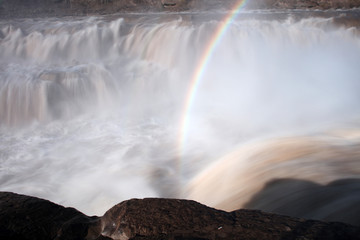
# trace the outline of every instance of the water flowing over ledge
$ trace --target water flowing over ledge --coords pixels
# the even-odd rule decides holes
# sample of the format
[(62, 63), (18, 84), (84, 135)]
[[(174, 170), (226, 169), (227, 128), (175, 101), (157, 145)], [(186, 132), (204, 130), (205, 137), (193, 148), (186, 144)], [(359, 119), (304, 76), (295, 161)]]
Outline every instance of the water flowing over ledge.
[[(0, 189), (45, 198), (63, 205), (72, 206), (88, 214), (102, 215), (109, 208), (120, 201), (136, 197), (170, 197), (194, 199), (211, 206), (231, 211), (246, 206), (297, 216), (304, 214), (311, 218), (349, 222), (358, 220), (359, 196), (358, 180), (360, 175), (359, 152), (360, 87), (359, 82), (360, 43), (358, 30), (355, 26), (337, 25), (338, 16), (347, 16), (347, 12), (339, 11), (333, 16), (304, 16), (295, 11), (248, 11), (241, 8), (240, 14), (228, 22), (230, 12), (206, 11), (176, 14), (134, 13), (97, 17), (0, 20)], [(192, 79), (197, 79), (196, 91), (188, 91), (194, 85)], [(312, 193), (324, 190), (326, 198)], [(198, 71), (203, 73), (200, 78), (194, 77)], [(281, 201), (276, 198), (282, 192)]]

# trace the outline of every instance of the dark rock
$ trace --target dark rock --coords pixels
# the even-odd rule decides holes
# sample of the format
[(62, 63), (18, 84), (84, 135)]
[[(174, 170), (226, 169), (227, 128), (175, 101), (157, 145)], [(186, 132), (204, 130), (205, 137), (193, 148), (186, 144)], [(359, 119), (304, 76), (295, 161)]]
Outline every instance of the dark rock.
[(360, 7), (360, 0), (258, 0), (256, 1), (249, 1), (248, 6), (252, 8), (272, 8), (293, 9), (336, 9), (340, 8), (345, 9)]
[(100, 222), (98, 217), (89, 217), (72, 208), (67, 208), (53, 203), (49, 201), (33, 197), (7, 192), (0, 192), (0, 239), (8, 240), (12, 239), (33, 240), (41, 240), (58, 239), (56, 240), (85, 239), (88, 235), (88, 239), (95, 239), (99, 234), (99, 230), (98, 230), (96, 235), (96, 230), (100, 228)]
[(360, 239), (360, 229), (352, 226), (341, 223), (328, 223), (317, 221), (311, 221), (278, 215), (252, 210), (238, 210), (230, 213), (214, 209), (200, 204), (194, 201), (170, 199), (133, 199), (121, 203), (113, 207), (102, 217), (103, 235), (116, 240), (135, 239), (166, 239), (170, 240), (175, 239), (181, 240), (190, 239), (271, 239)]
[[(134, 11), (138, 12), (155, 11), (182, 11), (192, 9), (220, 9), (218, 8), (228, 9), (232, 8), (239, 0), (151, 0), (0, 0), (0, 18), (31, 17), (37, 17), (79, 15), (90, 15), (109, 14), (121, 12), (127, 12)], [(252, 9), (331, 9), (347, 9), (360, 7), (360, 0), (322, 0), (318, 1), (312, 0), (257, 0), (247, 2), (246, 7)]]
[(104, 227), (103, 231), (103, 235), (116, 239), (131, 239), (135, 237), (150, 237), (155, 238), (160, 235), (163, 239), (169, 239), (173, 238), (178, 239), (189, 238), (198, 239), (207, 239), (212, 235), (217, 236), (217, 229), (223, 225), (230, 226), (233, 224), (232, 218), (228, 213), (210, 208), (193, 201), (170, 199), (134, 199), (120, 203), (105, 213), (101, 220)]
[(322, 185), (309, 181), (294, 179), (277, 179), (268, 182), (260, 192), (254, 195), (250, 201), (245, 206), (245, 208), (252, 209), (260, 209), (264, 211), (269, 212), (303, 218), (312, 219), (316, 219), (326, 221), (339, 221), (358, 226), (360, 226), (360, 179), (343, 179), (332, 182), (326, 185)]
[(190, 1), (188, 0), (161, 0), (161, 3), (164, 8), (183, 8), (187, 5), (188, 5)]
[(207, 207), (194, 201), (171, 199), (134, 199), (122, 202), (106, 212), (102, 218), (94, 217), (89, 217), (72, 208), (66, 208), (42, 199), (6, 192), (0, 192), (0, 239), (13, 240), (17, 239), (26, 240), (47, 240), (51, 239), (58, 240), (125, 240), (129, 239), (134, 240), (197, 240), (232, 239), (330, 239), (360, 239), (360, 228), (342, 223), (329, 223), (318, 221), (313, 221), (272, 214), (254, 210), (239, 210), (231, 212), (222, 211)]

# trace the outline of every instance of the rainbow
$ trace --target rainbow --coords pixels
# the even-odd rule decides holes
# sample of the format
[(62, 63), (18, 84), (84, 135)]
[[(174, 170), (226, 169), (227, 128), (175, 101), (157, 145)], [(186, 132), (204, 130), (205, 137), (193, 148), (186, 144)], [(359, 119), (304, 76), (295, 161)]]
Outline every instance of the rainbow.
[(180, 127), (178, 147), (179, 156), (178, 169), (181, 172), (181, 158), (182, 158), (185, 146), (185, 142), (187, 138), (188, 127), (189, 123), (190, 111), (194, 102), (196, 93), (205, 72), (215, 49), (221, 41), (227, 30), (231, 24), (238, 15), (240, 11), (245, 5), (248, 0), (239, 0), (234, 6), (216, 30), (209, 42), (197, 66), (191, 79), (187, 93), (185, 98), (185, 102), (182, 113), (182, 118), (180, 122)]

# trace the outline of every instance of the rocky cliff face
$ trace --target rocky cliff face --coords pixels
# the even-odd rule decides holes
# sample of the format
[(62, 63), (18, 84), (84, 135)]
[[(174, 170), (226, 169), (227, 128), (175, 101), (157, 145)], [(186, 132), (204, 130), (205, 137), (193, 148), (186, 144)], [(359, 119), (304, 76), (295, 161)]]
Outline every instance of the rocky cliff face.
[(344, 239), (360, 239), (360, 228), (341, 223), (330, 223), (300, 219), (252, 210), (239, 210), (231, 212), (226, 212), (207, 207), (194, 201), (171, 199), (134, 199), (120, 203), (109, 210), (101, 217), (89, 217), (72, 208), (66, 208), (48, 201), (33, 197), (6, 192), (0, 192), (0, 239), (13, 240), (17, 239), (28, 240), (46, 240), (50, 239), (61, 240), (112, 240), (145, 240), (182, 240), (249, 239), (334, 239), (339, 240)]
[(332, 9), (343, 8), (351, 8), (360, 7), (360, 0), (259, 0), (257, 1), (248, 1), (248, 5), (253, 8), (275, 8), (298, 9), (329, 9), (334, 8)]
[(317, 8), (321, 9), (338, 8), (352, 8), (359, 7), (360, 5), (360, 1), (356, 0), (323, 0), (317, 1), (311, 0), (307, 0), (293, 1), (295, 0), (290, 1), (282, 0), (278, 0), (280, 1), (275, 1), (275, 6), (281, 7), (292, 8)]
[[(0, 18), (23, 17), (61, 16), (72, 15), (83, 15), (110, 14), (119, 12), (140, 11), (182, 11), (192, 9), (209, 9), (230, 8), (238, 2), (238, 0), (229, 0), (225, 1), (219, 0), (0, 0)], [(273, 0), (248, 0), (246, 7), (250, 9), (301, 9), (335, 9), (340, 8), (344, 9), (360, 7), (360, 0)]]

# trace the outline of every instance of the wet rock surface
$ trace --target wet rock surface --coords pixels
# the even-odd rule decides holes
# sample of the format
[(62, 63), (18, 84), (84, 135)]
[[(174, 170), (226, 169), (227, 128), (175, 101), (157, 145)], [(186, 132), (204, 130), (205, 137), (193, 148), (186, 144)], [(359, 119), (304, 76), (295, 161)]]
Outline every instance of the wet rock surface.
[(328, 9), (351, 8), (356, 8), (360, 6), (360, 1), (356, 0), (260, 0), (258, 1), (250, 1), (250, 2), (253, 7), (264, 8), (276, 8), (297, 9)]
[(89, 217), (72, 208), (66, 208), (48, 201), (33, 197), (7, 192), (0, 192), (0, 239), (9, 239), (37, 240), (46, 239), (112, 239), (116, 240), (137, 239), (177, 240), (236, 239), (360, 239), (360, 228), (342, 223), (328, 223), (319, 221), (307, 220), (272, 214), (254, 210), (239, 210), (231, 212), (227, 212), (214, 209), (193, 201), (173, 199), (134, 199), (122, 202), (107, 211), (103, 217)]
[(263, 211), (303, 218), (316, 219), (326, 221), (339, 221), (360, 227), (360, 179), (343, 179), (331, 182), (326, 185), (319, 184), (309, 181), (294, 179), (276, 179), (267, 183), (261, 191), (254, 195), (250, 201), (245, 206), (245, 208), (254, 209), (262, 209)]
[[(198, 9), (206, 10), (213, 9), (229, 9), (239, 2), (239, 0), (229, 0), (225, 1), (219, 0), (0, 0), (0, 18), (45, 17), (78, 16), (112, 14), (122, 12), (134, 12), (183, 11)], [(343, 9), (360, 8), (360, 0), (322, 0), (318, 1), (308, 0), (257, 0), (255, 1), (247, 1), (245, 7), (249, 9), (314, 9), (318, 10), (335, 9)]]

